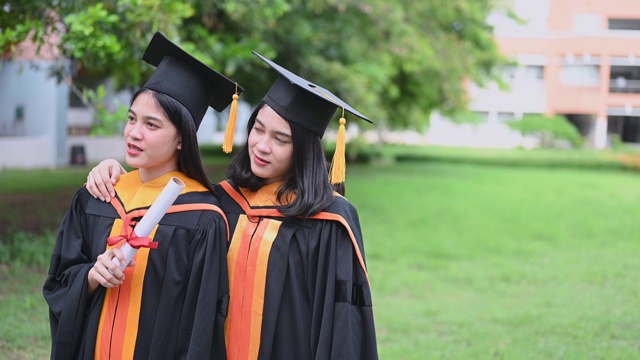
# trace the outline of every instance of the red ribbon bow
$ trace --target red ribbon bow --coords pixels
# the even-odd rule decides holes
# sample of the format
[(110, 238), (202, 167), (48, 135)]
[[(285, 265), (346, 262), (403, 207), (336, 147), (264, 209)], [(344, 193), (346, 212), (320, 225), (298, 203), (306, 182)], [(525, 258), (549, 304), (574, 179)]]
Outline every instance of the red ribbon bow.
[(153, 242), (149, 237), (139, 237), (135, 233), (134, 229), (130, 226), (131, 218), (127, 216), (123, 220), (123, 225), (122, 230), (120, 235), (112, 236), (107, 239), (107, 244), (111, 246), (115, 245), (124, 239), (133, 248), (138, 249), (142, 247), (146, 248), (155, 249), (157, 248), (158, 244), (157, 242)]

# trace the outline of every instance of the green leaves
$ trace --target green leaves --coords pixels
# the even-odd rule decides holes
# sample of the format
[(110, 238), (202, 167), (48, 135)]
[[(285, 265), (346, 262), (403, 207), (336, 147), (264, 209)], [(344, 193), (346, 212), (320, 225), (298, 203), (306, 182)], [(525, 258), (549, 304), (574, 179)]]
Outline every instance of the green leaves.
[(82, 100), (85, 105), (94, 111), (94, 123), (92, 128), (91, 135), (96, 135), (109, 136), (122, 133), (122, 127), (127, 117), (128, 106), (121, 104), (109, 104), (107, 101), (107, 94), (104, 85), (100, 85), (95, 89), (86, 88), (82, 93)]
[(555, 140), (564, 140), (569, 141), (574, 147), (581, 146), (584, 140), (574, 125), (567, 120), (564, 116), (556, 115), (549, 117), (538, 114), (527, 114), (520, 119), (508, 122), (507, 125), (525, 136), (532, 135), (539, 138), (543, 147), (553, 147)]
[(88, 6), (85, 11), (67, 15), (63, 18), (63, 22), (67, 25), (67, 31), (63, 36), (61, 42), (66, 45), (67, 53), (71, 58), (82, 59), (83, 63), (90, 64), (94, 67), (105, 67), (115, 58), (121, 57), (122, 50), (122, 46), (116, 34), (117, 26), (120, 18), (115, 14), (110, 14), (104, 7), (102, 3), (98, 3), (92, 6)]
[(448, 115), (466, 109), (465, 81), (470, 80), (480, 83), (498, 79), (498, 70), (507, 62), (499, 53), (486, 19), (492, 10), (504, 7), (495, 0), (432, 0), (418, 1), (406, 0), (330, 1), (312, 0), (189, 0), (132, 0), (84, 1), (81, 8), (75, 1), (37, 0), (14, 0), (0, 9), (0, 47), (6, 51), (25, 38), (33, 28), (35, 41), (44, 41), (46, 32), (63, 33), (58, 49), (76, 65), (71, 71), (78, 85), (97, 83), (108, 77), (114, 80), (117, 88), (137, 88), (148, 78), (153, 69), (139, 60), (154, 31), (161, 31), (204, 62), (244, 85), (247, 91), (243, 99), (252, 103), (258, 103), (276, 76), (252, 56), (250, 51), (255, 50), (300, 75), (326, 87), (373, 119), (377, 125), (391, 128), (422, 127), (427, 125), (430, 113), (436, 109)]

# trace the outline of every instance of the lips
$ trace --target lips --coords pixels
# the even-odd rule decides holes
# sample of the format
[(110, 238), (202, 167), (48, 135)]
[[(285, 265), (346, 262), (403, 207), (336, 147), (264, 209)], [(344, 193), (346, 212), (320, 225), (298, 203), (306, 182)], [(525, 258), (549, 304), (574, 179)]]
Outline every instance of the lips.
[(143, 149), (131, 143), (127, 143), (127, 153), (130, 155), (134, 155), (139, 153), (143, 151)]
[(254, 162), (258, 165), (264, 166), (269, 164), (269, 161), (266, 160), (254, 154)]

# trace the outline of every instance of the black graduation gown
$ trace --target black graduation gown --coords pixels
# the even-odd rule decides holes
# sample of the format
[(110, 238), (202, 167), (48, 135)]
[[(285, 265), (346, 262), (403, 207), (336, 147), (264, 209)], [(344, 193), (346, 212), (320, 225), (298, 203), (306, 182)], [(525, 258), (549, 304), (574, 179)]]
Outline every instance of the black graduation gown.
[(254, 194), (237, 187), (225, 180), (216, 187), (216, 193), (229, 222), (232, 235), (228, 258), (231, 296), (227, 321), (225, 325), (228, 359), (378, 359), (371, 294), (365, 262), (362, 238), (357, 211), (345, 198), (337, 195), (331, 206), (312, 218), (284, 218), (273, 206), (274, 193), (278, 184), (268, 185)]
[[(125, 281), (120, 287), (108, 290), (101, 286), (91, 295), (87, 295), (87, 276), (97, 257), (106, 250), (106, 238), (121, 232), (121, 216), (113, 205), (96, 200), (83, 187), (76, 193), (60, 227), (43, 292), (49, 307), (52, 342), (51, 359), (94, 359), (96, 345), (115, 358), (156, 359), (222, 359), (226, 357), (223, 328), (228, 304), (228, 281), (226, 257), (228, 238), (228, 224), (217, 206), (216, 198), (199, 184), (178, 172), (173, 172), (145, 184), (136, 184), (137, 172), (132, 172), (122, 177), (116, 186), (118, 194), (115, 204), (122, 204), (129, 214), (132, 209), (122, 202), (122, 195), (129, 199), (145, 189), (150, 194), (156, 194), (146, 205), (147, 209), (172, 175), (181, 178), (187, 185), (170, 210), (162, 219), (151, 237), (158, 243), (157, 249), (139, 249), (136, 257), (137, 265), (125, 269)], [(118, 324), (113, 320), (113, 331), (105, 330), (99, 339), (101, 318), (128, 310), (128, 322)], [(106, 299), (110, 299), (117, 307), (109, 312)], [(134, 275), (133, 271), (143, 271), (142, 276)], [(199, 203), (204, 210), (189, 210), (198, 207)], [(113, 347), (103, 345), (112, 341)]]

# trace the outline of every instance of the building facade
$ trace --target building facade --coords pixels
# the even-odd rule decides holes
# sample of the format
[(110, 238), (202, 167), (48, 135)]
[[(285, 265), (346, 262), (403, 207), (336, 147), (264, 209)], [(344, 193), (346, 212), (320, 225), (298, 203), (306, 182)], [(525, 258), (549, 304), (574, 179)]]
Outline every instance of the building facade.
[[(526, 114), (564, 115), (573, 123), (585, 138), (589, 146), (602, 149), (610, 146), (616, 141), (632, 144), (640, 144), (640, 1), (618, 0), (514, 0), (514, 11), (525, 21), (520, 23), (499, 14), (492, 16), (490, 21), (494, 26), (496, 39), (502, 52), (517, 62), (517, 66), (505, 69), (504, 79), (510, 86), (509, 91), (501, 91), (496, 85), (485, 88), (471, 87), (469, 91), (471, 101), (470, 108), (485, 118), (484, 126), (499, 128), (508, 120), (519, 118)], [(503, 143), (516, 143), (517, 137), (513, 137), (503, 136)]]

